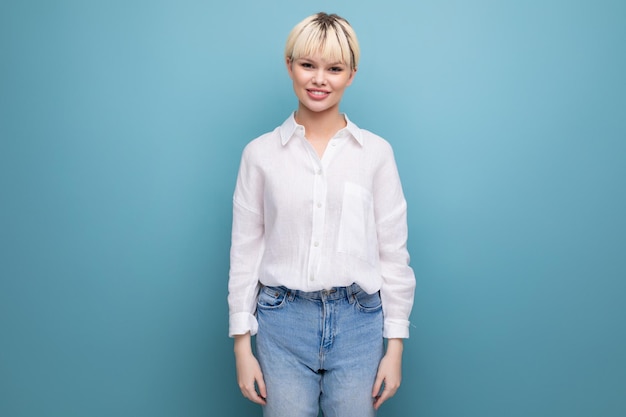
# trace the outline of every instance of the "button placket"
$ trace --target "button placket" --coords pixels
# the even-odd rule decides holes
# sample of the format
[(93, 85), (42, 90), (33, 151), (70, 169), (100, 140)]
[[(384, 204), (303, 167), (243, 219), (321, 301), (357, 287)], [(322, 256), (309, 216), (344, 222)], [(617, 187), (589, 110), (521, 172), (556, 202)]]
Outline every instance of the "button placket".
[(309, 263), (308, 268), (310, 281), (314, 281), (318, 270), (321, 258), (321, 246), (325, 220), (325, 212), (322, 208), (326, 199), (327, 187), (323, 168), (319, 164), (319, 160), (314, 163), (313, 200), (313, 213), (311, 236), (311, 244), (309, 254)]

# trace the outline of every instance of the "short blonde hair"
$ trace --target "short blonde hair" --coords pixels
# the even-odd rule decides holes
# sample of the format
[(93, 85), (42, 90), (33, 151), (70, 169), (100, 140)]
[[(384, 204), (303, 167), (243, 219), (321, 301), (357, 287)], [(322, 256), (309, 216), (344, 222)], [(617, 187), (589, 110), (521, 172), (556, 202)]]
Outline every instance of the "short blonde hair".
[(324, 59), (335, 62), (339, 62), (349, 66), (354, 71), (357, 67), (360, 54), (360, 50), (355, 32), (347, 20), (335, 14), (328, 14), (321, 12), (304, 19), (293, 28), (287, 39), (285, 50), (285, 57), (292, 61), (304, 57), (320, 53)]

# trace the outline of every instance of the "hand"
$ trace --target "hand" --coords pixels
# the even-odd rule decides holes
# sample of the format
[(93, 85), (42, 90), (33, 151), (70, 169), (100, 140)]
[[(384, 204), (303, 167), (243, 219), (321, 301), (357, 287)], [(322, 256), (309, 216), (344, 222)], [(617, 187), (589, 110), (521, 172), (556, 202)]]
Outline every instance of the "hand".
[(265, 405), (267, 394), (262, 372), (259, 364), (252, 352), (250, 341), (250, 334), (248, 333), (244, 335), (235, 336), (235, 353), (237, 376), (238, 384), (244, 397), (257, 404)]
[(372, 395), (374, 398), (374, 407), (377, 411), (385, 401), (394, 396), (400, 386), (401, 380), (401, 370), (403, 343), (402, 339), (389, 339), (386, 353), (380, 362), (378, 369), (377, 376), (373, 388)]

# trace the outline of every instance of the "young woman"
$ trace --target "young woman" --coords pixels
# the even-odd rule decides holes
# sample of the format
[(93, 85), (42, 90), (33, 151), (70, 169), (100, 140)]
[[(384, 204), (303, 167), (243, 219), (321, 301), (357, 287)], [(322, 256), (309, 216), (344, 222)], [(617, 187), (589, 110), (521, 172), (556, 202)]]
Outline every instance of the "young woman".
[[(326, 417), (373, 417), (381, 404), (394, 395), (400, 384), (403, 338), (407, 338), (415, 284), (407, 250), (406, 204), (391, 147), (385, 140), (368, 131), (359, 128), (338, 110), (345, 89), (355, 80), (360, 49), (354, 31), (346, 20), (336, 15), (319, 13), (303, 20), (289, 33), (285, 51), (285, 62), (298, 102), (297, 110), (280, 126), (252, 141), (244, 149), (233, 200), (233, 220), (229, 293), (229, 335), (234, 338), (238, 382), (244, 397), (263, 406), (265, 417), (317, 417), (320, 408)], [(253, 353), (250, 337), (256, 334), (256, 359)]]

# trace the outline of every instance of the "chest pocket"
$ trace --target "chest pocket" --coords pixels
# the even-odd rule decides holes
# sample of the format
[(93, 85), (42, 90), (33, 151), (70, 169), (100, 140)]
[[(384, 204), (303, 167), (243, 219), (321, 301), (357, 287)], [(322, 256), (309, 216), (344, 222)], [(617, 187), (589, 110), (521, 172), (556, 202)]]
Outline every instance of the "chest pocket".
[(356, 184), (352, 183), (346, 182), (344, 188), (342, 207), (339, 227), (337, 248), (338, 252), (345, 253), (359, 258), (367, 262), (371, 265), (375, 265), (377, 258), (377, 252), (378, 248), (376, 234), (376, 230), (374, 214), (373, 199), (372, 194), (366, 189)]

